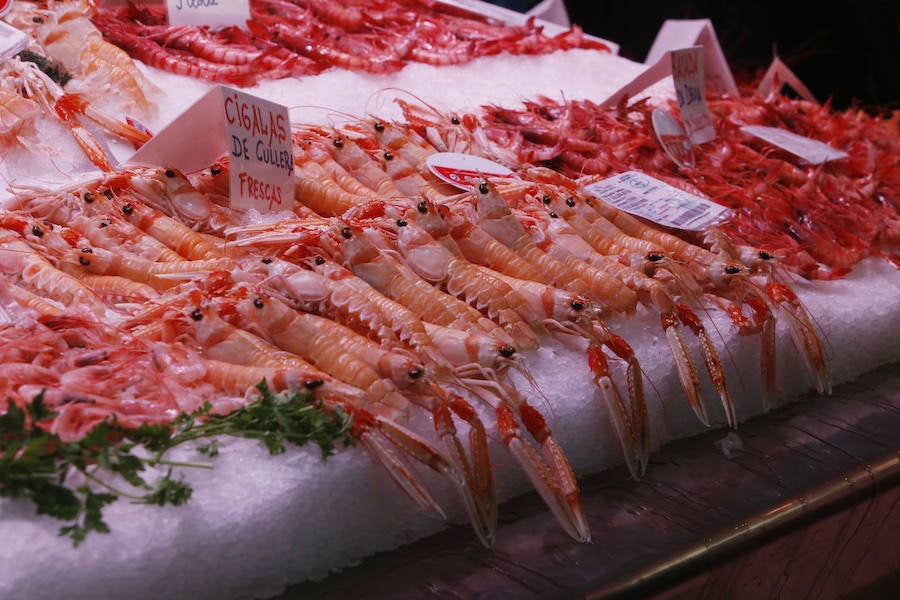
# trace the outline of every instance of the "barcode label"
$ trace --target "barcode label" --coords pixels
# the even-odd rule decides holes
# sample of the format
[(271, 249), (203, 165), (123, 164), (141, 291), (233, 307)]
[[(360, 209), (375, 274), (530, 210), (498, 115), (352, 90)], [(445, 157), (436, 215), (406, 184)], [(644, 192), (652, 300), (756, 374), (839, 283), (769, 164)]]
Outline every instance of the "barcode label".
[(640, 172), (628, 171), (589, 185), (584, 187), (584, 191), (619, 209), (665, 226), (691, 230), (701, 230), (721, 222), (731, 214), (731, 210), (700, 196), (688, 193)]

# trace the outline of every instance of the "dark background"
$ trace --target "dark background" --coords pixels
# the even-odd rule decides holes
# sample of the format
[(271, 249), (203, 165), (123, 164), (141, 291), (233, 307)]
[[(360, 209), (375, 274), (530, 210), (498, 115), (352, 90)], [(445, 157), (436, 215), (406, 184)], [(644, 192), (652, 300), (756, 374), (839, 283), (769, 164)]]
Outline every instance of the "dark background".
[(843, 109), (853, 105), (879, 112), (883, 110), (900, 108), (900, 73), (897, 66), (900, 50), (900, 0), (860, 0), (853, 2), (811, 2), (727, 0), (722, 1), (614, 2), (595, 0), (565, 0), (571, 21), (589, 33), (621, 44), (619, 55), (642, 63), (660, 27), (666, 19), (711, 19), (721, 46), (738, 82), (754, 81), (762, 75), (776, 53), (807, 86), (821, 103), (831, 98), (834, 108)]

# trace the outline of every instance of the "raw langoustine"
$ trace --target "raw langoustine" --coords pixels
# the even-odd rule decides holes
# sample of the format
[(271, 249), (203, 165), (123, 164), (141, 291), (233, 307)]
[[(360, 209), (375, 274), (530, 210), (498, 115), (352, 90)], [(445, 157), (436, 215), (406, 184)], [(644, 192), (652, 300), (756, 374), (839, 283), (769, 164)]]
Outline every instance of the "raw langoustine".
[(532, 17), (520, 25), (505, 24), (461, 8), (436, 2), (414, 2), (398, 1), (373, 3), (317, 2), (289, 2), (285, 0), (252, 0), (250, 4), (251, 19), (246, 24), (248, 30), (232, 26), (213, 31), (209, 27), (169, 26), (162, 6), (99, 8), (92, 17), (94, 23), (109, 40), (146, 64), (183, 75), (240, 86), (251, 86), (262, 80), (315, 74), (332, 67), (375, 73), (392, 73), (411, 62), (441, 65), (465, 63), (479, 57), (507, 53), (517, 55), (546, 53), (573, 48), (587, 48), (610, 51), (603, 43), (586, 37), (578, 26), (555, 36), (546, 35)]

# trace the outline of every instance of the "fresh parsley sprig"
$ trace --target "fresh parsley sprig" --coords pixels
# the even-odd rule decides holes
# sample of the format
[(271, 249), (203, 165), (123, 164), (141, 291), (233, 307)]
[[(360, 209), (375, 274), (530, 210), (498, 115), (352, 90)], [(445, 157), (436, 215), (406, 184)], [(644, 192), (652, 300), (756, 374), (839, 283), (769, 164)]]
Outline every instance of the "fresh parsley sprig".
[[(111, 418), (100, 423), (78, 441), (66, 442), (40, 426), (56, 416), (45, 405), (43, 392), (22, 408), (10, 401), (4, 414), (0, 414), (0, 497), (27, 498), (35, 504), (38, 514), (45, 514), (71, 523), (61, 528), (60, 535), (70, 537), (76, 547), (92, 532), (107, 533), (110, 527), (102, 519), (102, 509), (122, 496), (136, 503), (159, 505), (181, 505), (189, 500), (193, 490), (182, 478), (174, 479), (173, 469), (178, 467), (211, 468), (212, 464), (168, 461), (165, 456), (172, 448), (191, 441), (204, 440), (196, 449), (210, 457), (218, 453), (218, 437), (224, 435), (261, 440), (272, 455), (284, 453), (288, 444), (300, 446), (310, 442), (318, 444), (324, 459), (334, 453), (338, 442), (346, 446), (356, 443), (351, 436), (352, 416), (340, 409), (326, 410), (309, 396), (298, 394), (273, 394), (263, 381), (256, 388), (261, 392), (258, 400), (227, 415), (212, 414), (208, 402), (192, 414), (181, 414), (171, 425), (144, 425), (127, 429)], [(166, 467), (166, 473), (152, 484), (144, 477), (147, 467)], [(87, 484), (70, 485), (68, 481), (76, 471)], [(125, 481), (130, 489), (124, 490), (115, 482), (117, 478)]]

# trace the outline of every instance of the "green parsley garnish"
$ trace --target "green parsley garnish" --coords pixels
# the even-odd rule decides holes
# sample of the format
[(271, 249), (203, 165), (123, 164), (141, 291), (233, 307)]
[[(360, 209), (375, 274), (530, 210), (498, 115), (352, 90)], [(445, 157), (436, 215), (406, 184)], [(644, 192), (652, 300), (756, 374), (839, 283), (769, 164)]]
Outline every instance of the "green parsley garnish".
[[(137, 503), (159, 505), (182, 505), (190, 499), (193, 488), (181, 478), (173, 478), (173, 468), (212, 468), (211, 464), (167, 461), (164, 456), (170, 449), (189, 441), (204, 440), (196, 449), (211, 459), (218, 454), (218, 436), (226, 435), (261, 440), (272, 455), (284, 453), (288, 444), (300, 446), (310, 442), (318, 444), (323, 460), (334, 453), (338, 440), (346, 446), (356, 443), (350, 435), (352, 416), (340, 410), (324, 411), (319, 403), (304, 394), (273, 394), (262, 381), (257, 387), (261, 394), (260, 399), (227, 415), (212, 415), (208, 403), (192, 414), (183, 414), (170, 425), (142, 425), (137, 428), (124, 428), (113, 419), (101, 422), (79, 441), (64, 442), (55, 434), (48, 432), (39, 425), (55, 416), (45, 406), (43, 392), (22, 408), (9, 401), (6, 413), (0, 416), (0, 497), (27, 498), (35, 504), (38, 514), (45, 514), (70, 523), (60, 529), (60, 535), (70, 537), (76, 547), (92, 532), (107, 533), (109, 528), (102, 518), (102, 508), (123, 496)], [(167, 473), (152, 485), (144, 478), (146, 467), (166, 467)], [(73, 486), (66, 480), (74, 472), (80, 473), (90, 484)], [(116, 476), (125, 481), (131, 489), (123, 490), (115, 482)]]

